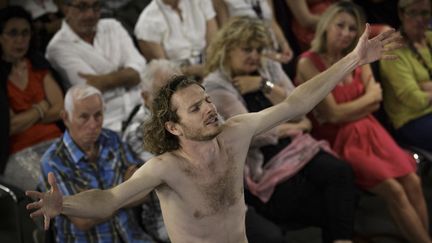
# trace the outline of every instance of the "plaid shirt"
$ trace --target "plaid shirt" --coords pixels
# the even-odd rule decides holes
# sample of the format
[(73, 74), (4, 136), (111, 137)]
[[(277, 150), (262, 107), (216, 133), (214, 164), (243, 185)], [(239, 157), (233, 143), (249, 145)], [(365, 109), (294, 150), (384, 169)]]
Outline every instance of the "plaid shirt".
[[(98, 141), (99, 147), (99, 156), (96, 163), (88, 163), (88, 159), (81, 149), (76, 145), (67, 130), (59, 142), (53, 144), (46, 152), (42, 158), (42, 162), (41, 166), (45, 191), (50, 187), (47, 181), (47, 176), (48, 172), (53, 172), (56, 178), (59, 188), (64, 195), (72, 195), (87, 190), (96, 188), (101, 189), (108, 189), (123, 182), (123, 177), (127, 168), (131, 165), (138, 164), (142, 162), (134, 156), (126, 145), (122, 143), (120, 139), (116, 133), (107, 129), (103, 129)], [(105, 243), (116, 242), (154, 242), (139, 227), (131, 211), (126, 209), (121, 209), (109, 220), (95, 226), (91, 229), (87, 231), (80, 230), (66, 217), (63, 214), (55, 218), (56, 242), (101, 242)]]

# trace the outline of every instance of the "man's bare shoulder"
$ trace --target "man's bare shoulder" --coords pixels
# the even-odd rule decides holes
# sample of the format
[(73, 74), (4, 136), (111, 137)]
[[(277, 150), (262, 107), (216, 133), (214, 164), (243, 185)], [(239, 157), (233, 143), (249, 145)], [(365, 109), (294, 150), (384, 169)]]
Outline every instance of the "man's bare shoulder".
[(254, 125), (253, 118), (254, 114), (252, 113), (244, 113), (246, 114), (242, 114), (234, 116), (226, 120), (223, 126), (222, 130), (222, 134), (231, 136), (232, 135), (238, 136), (239, 134), (248, 133), (252, 128), (253, 130), (253, 123)]
[(174, 163), (176, 159), (172, 152), (165, 152), (165, 153), (158, 155), (152, 158), (145, 163), (146, 166), (151, 167), (155, 169), (165, 170), (170, 168)]

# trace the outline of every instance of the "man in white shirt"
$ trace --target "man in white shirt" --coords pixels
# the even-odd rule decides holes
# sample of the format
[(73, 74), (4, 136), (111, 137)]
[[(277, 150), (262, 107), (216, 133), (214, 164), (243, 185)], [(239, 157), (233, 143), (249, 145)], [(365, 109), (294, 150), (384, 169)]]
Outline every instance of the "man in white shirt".
[(97, 0), (64, 0), (65, 21), (60, 29), (49, 43), (46, 54), (47, 58), (55, 68), (69, 84), (87, 83), (103, 91), (104, 101), (106, 106), (104, 126), (118, 132), (121, 130), (122, 121), (126, 119), (132, 108), (141, 102), (139, 85), (146, 64), (145, 60), (134, 46), (132, 40), (120, 23), (112, 19), (100, 19), (101, 2)]
[(146, 59), (149, 61), (153, 59), (166, 59), (177, 62), (182, 65), (182, 72), (187, 75), (193, 75), (197, 77), (202, 77), (204, 69), (202, 65), (204, 50), (217, 31), (216, 15), (211, 0), (153, 0), (142, 12), (136, 24), (134, 32), (138, 40), (140, 49)]

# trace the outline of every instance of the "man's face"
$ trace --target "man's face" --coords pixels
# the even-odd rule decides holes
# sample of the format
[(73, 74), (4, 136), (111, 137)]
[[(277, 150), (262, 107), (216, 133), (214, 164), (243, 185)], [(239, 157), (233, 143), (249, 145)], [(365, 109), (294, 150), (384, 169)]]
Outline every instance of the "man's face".
[(190, 85), (190, 86), (175, 92), (171, 99), (171, 103), (172, 109), (176, 109), (177, 114), (179, 117), (179, 122), (175, 124), (179, 133), (175, 135), (194, 141), (206, 141), (215, 138), (221, 131), (221, 121), (219, 118), (215, 105), (211, 102), (210, 98), (200, 86), (196, 85)]
[(88, 148), (96, 143), (100, 135), (103, 123), (103, 107), (101, 99), (98, 95), (93, 95), (80, 100), (74, 100), (74, 108), (72, 114), (66, 114), (64, 121), (73, 140), (82, 148)]
[(81, 37), (95, 34), (97, 24), (100, 18), (100, 10), (101, 8), (100, 1), (96, 0), (73, 0), (70, 4), (66, 4), (65, 9), (65, 16), (67, 21), (69, 25), (75, 33)]

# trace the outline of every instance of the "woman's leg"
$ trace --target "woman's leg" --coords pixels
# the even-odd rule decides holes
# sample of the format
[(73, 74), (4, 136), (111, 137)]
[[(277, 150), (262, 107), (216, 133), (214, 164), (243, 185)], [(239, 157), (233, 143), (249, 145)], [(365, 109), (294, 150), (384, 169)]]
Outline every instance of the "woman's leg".
[(421, 180), (415, 173), (411, 173), (406, 176), (397, 179), (400, 183), (404, 189), (409, 201), (416, 211), (418, 216), (421, 220), (424, 226), (427, 233), (429, 229), (429, 224), (428, 213), (424, 196), (421, 186)]
[(382, 182), (370, 190), (381, 197), (385, 200), (389, 208), (390, 212), (394, 219), (396, 223), (401, 229), (405, 236), (409, 242), (424, 243), (430, 243), (432, 242), (421, 220), (405, 192), (404, 188), (397, 180), (393, 179), (389, 179)]
[(400, 128), (396, 130), (397, 139), (406, 144), (418, 147), (428, 151), (432, 153), (432, 114), (429, 114), (411, 121)]
[(344, 161), (340, 160), (333, 156), (325, 152), (319, 152), (301, 172), (305, 178), (317, 187), (318, 191), (322, 192), (323, 199), (324, 223), (330, 235), (333, 240), (351, 240), (353, 232), (354, 214), (356, 202), (356, 188), (354, 184), (354, 174), (350, 165)]

